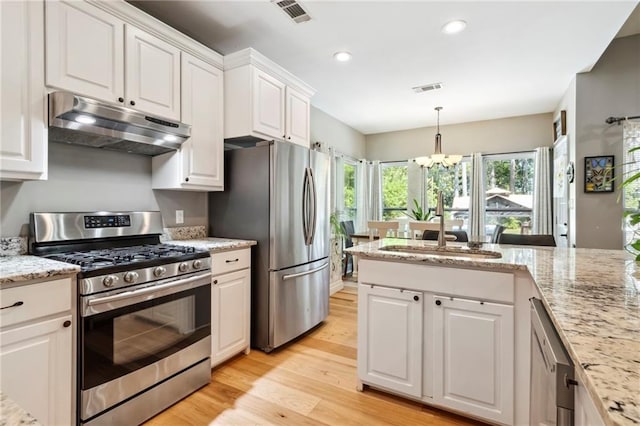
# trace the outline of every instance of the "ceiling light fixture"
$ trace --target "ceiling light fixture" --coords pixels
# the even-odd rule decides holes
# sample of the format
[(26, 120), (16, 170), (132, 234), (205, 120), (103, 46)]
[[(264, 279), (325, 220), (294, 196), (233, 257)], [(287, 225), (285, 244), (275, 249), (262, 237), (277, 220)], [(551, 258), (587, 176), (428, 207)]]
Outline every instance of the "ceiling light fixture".
[(341, 51), (334, 53), (333, 58), (337, 61), (341, 62), (345, 62), (349, 61), (352, 57), (351, 53), (347, 51)]
[(435, 107), (437, 114), (437, 132), (435, 136), (435, 144), (434, 155), (418, 157), (415, 160), (418, 165), (429, 168), (437, 164), (447, 167), (453, 166), (459, 163), (462, 159), (462, 155), (451, 155), (447, 156), (442, 154), (441, 143), (441, 136), (439, 128), (439, 114), (443, 107)]
[(455, 34), (460, 32), (464, 30), (467, 24), (464, 20), (454, 20), (449, 22), (443, 26), (441, 31), (446, 34)]

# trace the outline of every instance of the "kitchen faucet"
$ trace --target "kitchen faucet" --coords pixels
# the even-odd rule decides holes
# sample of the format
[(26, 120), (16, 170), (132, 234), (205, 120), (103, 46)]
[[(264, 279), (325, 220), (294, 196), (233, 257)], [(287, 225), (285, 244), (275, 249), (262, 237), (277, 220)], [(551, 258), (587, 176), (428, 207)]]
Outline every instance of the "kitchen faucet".
[(440, 222), (439, 222), (438, 245), (438, 247), (446, 247), (446, 241), (444, 229), (444, 208), (443, 193), (440, 189), (437, 196), (437, 204), (435, 212), (435, 215), (439, 217)]

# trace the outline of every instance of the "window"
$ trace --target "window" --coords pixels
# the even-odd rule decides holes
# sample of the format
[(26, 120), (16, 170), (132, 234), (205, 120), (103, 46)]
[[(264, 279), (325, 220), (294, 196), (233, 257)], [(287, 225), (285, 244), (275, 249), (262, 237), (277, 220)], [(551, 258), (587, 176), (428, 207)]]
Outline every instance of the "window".
[[(637, 230), (639, 225), (632, 225), (629, 214), (640, 212), (640, 180), (636, 180), (623, 187), (623, 193), (622, 197), (624, 217), (623, 235), (624, 248), (638, 239)], [(634, 151), (629, 154), (629, 150), (640, 147), (640, 132), (630, 128), (629, 130), (625, 129), (625, 133), (623, 140), (625, 157), (622, 182), (640, 171), (637, 166), (640, 164), (640, 151)]]
[(343, 169), (344, 177), (343, 188), (338, 188), (338, 191), (343, 190), (344, 203), (343, 210), (344, 220), (355, 220), (356, 216), (356, 165), (355, 161), (345, 159), (344, 162)]
[(526, 152), (526, 153), (491, 155), (484, 157), (485, 184), (486, 198), (486, 212), (485, 220), (486, 231), (489, 236), (497, 224), (505, 227), (504, 233), (525, 233), (530, 232), (533, 200), (534, 164), (534, 152)]
[(426, 169), (425, 177), (427, 182), (425, 184), (426, 192), (427, 205), (433, 216), (437, 203), (437, 194), (441, 189), (443, 192), (445, 215), (445, 219), (461, 219), (465, 220), (465, 229), (469, 214), (471, 167), (471, 161), (470, 157), (464, 157), (460, 163), (452, 167), (447, 168), (439, 166), (435, 166), (430, 169)]
[(407, 161), (401, 162), (391, 162), (381, 164), (382, 184), (383, 212), (383, 220), (389, 220), (404, 217), (407, 209), (408, 185), (408, 176)]

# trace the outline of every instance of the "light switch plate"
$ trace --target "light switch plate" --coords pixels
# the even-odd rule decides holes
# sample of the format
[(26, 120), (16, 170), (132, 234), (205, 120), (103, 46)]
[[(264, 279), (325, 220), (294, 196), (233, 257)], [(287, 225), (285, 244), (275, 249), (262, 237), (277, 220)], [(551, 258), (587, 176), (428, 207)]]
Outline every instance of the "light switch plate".
[(184, 222), (184, 211), (182, 210), (176, 210), (176, 224), (183, 224)]

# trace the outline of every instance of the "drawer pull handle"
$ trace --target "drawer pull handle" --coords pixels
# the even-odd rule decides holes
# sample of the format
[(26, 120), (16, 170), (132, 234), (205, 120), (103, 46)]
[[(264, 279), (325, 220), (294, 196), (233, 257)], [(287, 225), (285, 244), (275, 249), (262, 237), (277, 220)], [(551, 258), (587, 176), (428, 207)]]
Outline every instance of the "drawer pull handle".
[(25, 303), (22, 301), (18, 301), (11, 305), (0, 308), (0, 310), (2, 309), (6, 309), (14, 307), (17, 307), (22, 305)]
[(218, 280), (214, 280), (213, 283), (214, 285), (218, 284)]
[(226, 263), (234, 263), (239, 261), (239, 258), (235, 258), (237, 259), (229, 260), (225, 260)]
[(66, 328), (70, 326), (71, 326), (71, 321), (67, 320), (65, 322), (64, 320), (63, 326)]
[(440, 300), (436, 300), (435, 303), (436, 305), (440, 306), (442, 302)]

